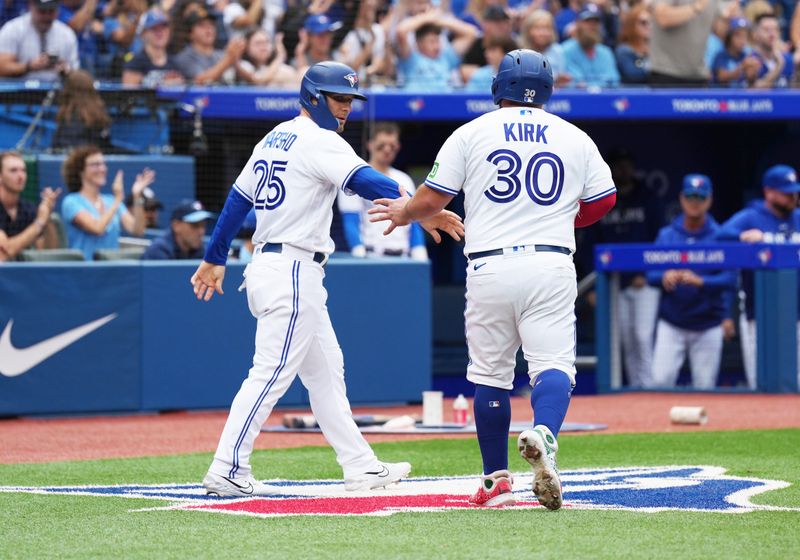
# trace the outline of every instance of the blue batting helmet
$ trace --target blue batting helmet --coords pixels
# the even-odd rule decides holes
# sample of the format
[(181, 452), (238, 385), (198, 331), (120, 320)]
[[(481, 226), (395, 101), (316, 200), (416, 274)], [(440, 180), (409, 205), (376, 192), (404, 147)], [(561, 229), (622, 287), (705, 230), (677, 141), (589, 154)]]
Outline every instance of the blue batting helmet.
[(336, 94), (349, 95), (362, 100), (366, 100), (365, 96), (359, 92), (358, 87), (359, 80), (358, 75), (353, 69), (344, 64), (331, 61), (324, 61), (311, 66), (304, 75), (300, 90), (300, 105), (306, 109), (318, 126), (330, 130), (338, 130), (339, 123), (329, 109), (323, 94)]
[(521, 103), (532, 104), (545, 104), (552, 95), (554, 79), (551, 66), (544, 56), (535, 51), (527, 49), (517, 49), (506, 54), (501, 63), (492, 84), (493, 103), (498, 104), (504, 99)]

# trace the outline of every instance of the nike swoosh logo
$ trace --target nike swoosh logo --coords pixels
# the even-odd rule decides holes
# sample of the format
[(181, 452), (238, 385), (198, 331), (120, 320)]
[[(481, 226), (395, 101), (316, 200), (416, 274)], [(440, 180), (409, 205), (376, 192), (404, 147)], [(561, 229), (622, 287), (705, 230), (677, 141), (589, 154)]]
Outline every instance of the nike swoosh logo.
[(247, 494), (252, 494), (254, 490), (251, 481), (245, 486), (238, 484), (233, 480), (226, 477), (222, 477), (226, 480), (241, 491), (242, 493)]
[(476, 271), (487, 264), (488, 263), (483, 263), (479, 264), (475, 264), (474, 266), (474, 270), (476, 270)]
[(25, 348), (16, 348), (11, 341), (11, 331), (14, 319), (9, 320), (0, 337), (0, 376), (13, 377), (23, 374), (83, 337), (117, 317), (115, 312), (104, 317), (74, 328)]
[(371, 472), (367, 472), (364, 474), (371, 475), (376, 475), (380, 477), (385, 477), (389, 475), (389, 471), (387, 467), (386, 466), (382, 466), (382, 470), (380, 471)]

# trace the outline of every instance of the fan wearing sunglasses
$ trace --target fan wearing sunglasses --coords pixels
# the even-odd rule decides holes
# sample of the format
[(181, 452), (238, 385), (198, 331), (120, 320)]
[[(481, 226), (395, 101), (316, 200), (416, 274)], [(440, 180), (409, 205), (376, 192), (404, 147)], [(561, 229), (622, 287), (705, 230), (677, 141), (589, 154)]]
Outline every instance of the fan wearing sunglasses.
[[(398, 227), (388, 236), (382, 235), (386, 224), (370, 222), (367, 212), (372, 206), (372, 202), (357, 196), (349, 196), (341, 190), (337, 198), (338, 207), (342, 217), (345, 237), (352, 255), (359, 258), (368, 257), (396, 256), (407, 257), (417, 260), (427, 260), (428, 256), (422, 229), (416, 222), (408, 226)], [(367, 145), (370, 155), (369, 163), (373, 168), (398, 182), (411, 197), (415, 189), (413, 180), (405, 173), (391, 166), (401, 148), (399, 127), (393, 122), (380, 122), (375, 125)]]

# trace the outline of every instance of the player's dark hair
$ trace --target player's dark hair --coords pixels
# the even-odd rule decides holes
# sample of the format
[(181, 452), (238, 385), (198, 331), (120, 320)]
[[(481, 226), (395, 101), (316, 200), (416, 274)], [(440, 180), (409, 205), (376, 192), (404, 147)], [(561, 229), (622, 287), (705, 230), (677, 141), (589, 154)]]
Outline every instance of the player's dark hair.
[(400, 136), (400, 127), (396, 123), (387, 121), (377, 122), (373, 127), (371, 133), (371, 138), (375, 138), (379, 133), (388, 134)]
[(777, 16), (773, 13), (769, 12), (764, 12), (766, 13), (762, 13), (755, 17), (753, 21), (753, 27), (755, 27), (759, 25), (762, 20), (767, 19), (773, 19), (778, 20)]
[(432, 23), (421, 25), (415, 32), (415, 39), (418, 41), (424, 37), (429, 34), (434, 34), (438, 36), (441, 32), (441, 27)]
[(96, 146), (87, 145), (76, 148), (69, 153), (62, 166), (62, 176), (69, 192), (77, 192), (81, 189), (82, 183), (81, 174), (85, 170), (87, 158), (97, 153), (102, 153), (102, 150)]
[(18, 158), (24, 161), (24, 159), (21, 153), (14, 150), (8, 150), (0, 153), (0, 172), (2, 172), (5, 160), (10, 157)]
[(517, 43), (511, 36), (503, 36), (501, 37), (488, 37), (484, 44), (484, 49), (497, 48), (502, 50), (503, 54), (507, 53), (519, 48)]

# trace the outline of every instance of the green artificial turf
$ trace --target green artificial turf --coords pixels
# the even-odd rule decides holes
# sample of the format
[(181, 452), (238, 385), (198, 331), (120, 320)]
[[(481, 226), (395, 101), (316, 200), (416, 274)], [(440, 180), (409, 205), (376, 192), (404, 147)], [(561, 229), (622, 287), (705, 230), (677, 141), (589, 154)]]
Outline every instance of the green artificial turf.
[[(164, 506), (161, 500), (0, 493), (0, 558), (219, 558), (237, 560), (244, 558), (387, 558), (610, 558), (621, 559), (796, 558), (800, 552), (800, 512), (763, 511), (740, 514), (681, 512), (642, 513), (625, 511), (547, 510), (462, 510), (433, 513), (401, 513), (386, 517), (305, 517), (259, 518), (184, 511), (131, 511), (140, 508)], [(724, 467), (733, 475), (784, 480), (793, 486), (755, 496), (754, 503), (800, 508), (800, 467), (796, 451), (800, 446), (800, 430), (565, 436), (560, 437), (559, 466), (563, 469), (626, 466), (671, 465), (712, 465)], [(0, 466), (0, 486), (192, 482), (201, 479), (211, 459), (211, 453), (165, 457)], [(375, 444), (376, 453), (386, 461), (409, 460), (414, 466), (413, 475), (458, 475), (479, 473), (480, 463), (476, 441), (460, 439)], [(257, 451), (253, 457), (254, 473), (260, 478), (338, 478), (341, 474), (328, 447)], [(524, 471), (526, 466), (515, 454), (512, 441), (511, 470)]]

